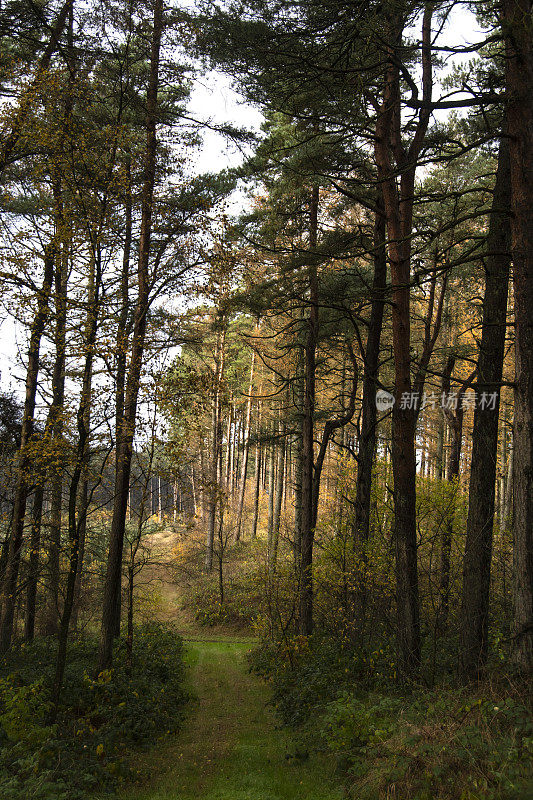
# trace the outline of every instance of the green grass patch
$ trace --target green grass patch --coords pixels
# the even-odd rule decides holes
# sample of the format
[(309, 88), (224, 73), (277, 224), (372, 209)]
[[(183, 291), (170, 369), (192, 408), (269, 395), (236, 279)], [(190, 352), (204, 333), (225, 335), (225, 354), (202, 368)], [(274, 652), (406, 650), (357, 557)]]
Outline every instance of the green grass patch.
[[(321, 755), (299, 753), (289, 731), (278, 727), (270, 704), (268, 688), (248, 671), (246, 659), (248, 644), (217, 642), (193, 642), (187, 644), (187, 661), (191, 666), (189, 684), (196, 694), (196, 707), (179, 736), (163, 745), (140, 766), (145, 777), (137, 788), (128, 787), (122, 796), (128, 800), (254, 800), (339, 800), (343, 796), (340, 782), (334, 777), (332, 761)], [(152, 770), (152, 776), (146, 779), (147, 769)]]

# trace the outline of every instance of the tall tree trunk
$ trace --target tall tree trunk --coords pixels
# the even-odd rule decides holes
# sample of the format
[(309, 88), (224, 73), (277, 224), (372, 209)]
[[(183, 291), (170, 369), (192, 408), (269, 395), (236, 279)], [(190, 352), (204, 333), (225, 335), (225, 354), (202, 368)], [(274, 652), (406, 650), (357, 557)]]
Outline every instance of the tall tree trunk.
[[(77, 573), (75, 581), (71, 623), (73, 628), (77, 629), (79, 612), (87, 527), (87, 518), (89, 498), (89, 473), (90, 451), (91, 415), (93, 357), (85, 364), (89, 374), (85, 377), (85, 396), (83, 425), (85, 449), (82, 461), (81, 482), (79, 490), (78, 507), (81, 511), (78, 526), (78, 534)], [(86, 334), (86, 341), (91, 341), (93, 326), (98, 324), (94, 317), (98, 314), (98, 303), (100, 287), (101, 253), (98, 245), (95, 269), (91, 269), (88, 282), (88, 311), (85, 328)]]
[(387, 276), (386, 245), (386, 224), (381, 196), (378, 196), (374, 227), (374, 272), (372, 292), (373, 293), (364, 363), (361, 433), (359, 443), (355, 509), (352, 531), (353, 542), (367, 542), (369, 537), (371, 497), (372, 469), (376, 444), (377, 409), (376, 404), (376, 394), (379, 365), (379, 357)]
[(28, 489), (27, 481), (30, 464), (28, 445), (33, 429), (35, 407), (39, 368), (39, 357), (41, 341), (49, 311), (49, 305), (56, 255), (56, 244), (55, 239), (47, 246), (44, 256), (44, 274), (42, 287), (38, 294), (38, 306), (31, 329), (26, 377), (25, 398), (20, 437), (20, 445), (15, 475), (15, 490), (13, 514), (2, 591), (2, 619), (0, 625), (0, 654), (4, 654), (9, 649), (12, 637), (17, 585), (23, 536), (23, 531)]
[(277, 451), (276, 430), (276, 422), (274, 420), (271, 427), (271, 439), (269, 449), (268, 491), (268, 510), (267, 533), (268, 549), (270, 553), (273, 533), (274, 517), (275, 476), (276, 478), (276, 455)]
[[(444, 629), (447, 623), (449, 607), (451, 552), (454, 528), (456, 501), (456, 495), (459, 490), (459, 481), (464, 411), (463, 400), (466, 389), (469, 383), (464, 383), (458, 393), (456, 409), (444, 408), (449, 425), (450, 439), (450, 450), (448, 464), (446, 473), (451, 492), (442, 532), (440, 574), (440, 604), (438, 612), (438, 621), (440, 629)], [(446, 397), (450, 395), (450, 382), (456, 359), (454, 356), (449, 356), (443, 372), (441, 397)], [(469, 381), (474, 378), (474, 373), (470, 376)]]
[(498, 165), (487, 243), (488, 254), (485, 259), (486, 277), (480, 350), (478, 359), (477, 402), (474, 413), (468, 513), (464, 562), (460, 631), (460, 670), (466, 679), (475, 679), (486, 662), (488, 648), (488, 631), (489, 597), (493, 531), (500, 392), (504, 353), (510, 260), (510, 225), (508, 213), (510, 206), (510, 172), (508, 139), (504, 136), (500, 142)]
[(207, 571), (211, 571), (213, 567), (214, 546), (216, 529), (217, 511), (219, 504), (220, 486), (222, 475), (221, 464), (222, 442), (222, 383), (224, 374), (226, 322), (225, 317), (220, 319), (217, 314), (218, 329), (214, 357), (213, 380), (212, 415), (212, 446), (209, 481), (209, 510), (205, 565)]
[[(46, 617), (44, 623), (44, 634), (53, 636), (58, 632), (59, 613), (60, 558), (63, 496), (63, 469), (59, 453), (63, 431), (63, 414), (65, 383), (67, 288), (69, 253), (69, 239), (64, 235), (66, 231), (61, 231), (63, 243), (60, 261), (56, 269), (55, 280), (55, 357), (52, 378), (52, 401), (49, 414), (49, 426), (50, 434), (55, 446), (55, 463), (51, 479), (51, 507), (49, 531), (48, 587)], [(57, 208), (58, 227), (64, 227), (63, 203), (58, 180), (54, 189), (54, 197)]]
[(412, 397), (410, 320), (411, 244), (416, 167), (425, 138), (431, 112), (432, 82), (431, 24), (434, 5), (427, 3), (424, 8), (421, 52), (423, 101), (409, 146), (403, 144), (401, 134), (402, 111), (400, 77), (396, 51), (403, 37), (404, 20), (399, 12), (393, 12), (386, 31), (388, 59), (384, 80), (382, 99), (376, 122), (375, 157), (382, 188), (387, 227), (392, 286), (392, 317), (396, 402), (393, 408), (392, 459), (394, 482), (394, 518), (393, 535), (395, 544), (397, 623), (400, 669), (407, 676), (417, 675), (420, 664), (420, 631), (417, 554), (416, 507), (416, 461), (415, 452), (416, 410), (401, 402), (402, 397)]
[(226, 433), (225, 482), (226, 486), (230, 487), (232, 482), (234, 466), (233, 461), (235, 451), (234, 444), (234, 440), (237, 425), (235, 417), (235, 411), (233, 401), (233, 397), (230, 397), (229, 410), (227, 422)]
[(303, 454), (302, 446), (303, 440), (303, 414), (304, 392), (303, 355), (302, 349), (299, 348), (294, 387), (294, 399), (296, 422), (296, 433), (294, 437), (294, 474), (293, 478), (294, 490), (294, 558), (296, 569), (300, 571), (302, 524), (302, 476)]
[(115, 442), (118, 443), (123, 422), (126, 376), (128, 340), (129, 279), (132, 237), (132, 199), (131, 176), (131, 159), (127, 155), (126, 162), (126, 191), (124, 203), (125, 228), (122, 263), (120, 279), (120, 306), (117, 329), (116, 358), (116, 383), (115, 406)]
[(146, 473), (146, 477), (143, 484), (138, 519), (136, 534), (134, 539), (131, 543), (130, 559), (127, 570), (127, 624), (126, 647), (127, 667), (131, 672), (133, 657), (133, 644), (134, 630), (133, 626), (134, 618), (134, 595), (135, 561), (142, 537), (143, 527), (145, 523), (145, 515), (148, 496), (148, 489), (152, 476), (152, 470), (154, 455), (155, 435), (154, 437), (155, 414), (152, 426), (152, 437), (150, 450), (148, 467)]
[(513, 516), (513, 478), (514, 456), (514, 418), (511, 420), (509, 433), (510, 437), (508, 458), (507, 463), (507, 472), (505, 480), (505, 491), (503, 503), (501, 526), (504, 531), (510, 528)]
[(241, 534), (242, 521), (244, 505), (249, 455), (250, 443), (252, 404), (252, 399), (254, 375), (255, 359), (256, 354), (254, 349), (252, 355), (250, 373), (250, 379), (245, 421), (244, 440), (244, 451), (242, 465), (236, 529), (235, 540), (239, 541)]
[(240, 413), (236, 415), (236, 418), (232, 443), (232, 467), (230, 475), (230, 480), (227, 485), (228, 497), (233, 498), (237, 485), (241, 462), (240, 458), (241, 452), (242, 421)]
[(436, 448), (434, 477), (441, 482), (444, 479), (445, 469), (444, 448), (445, 436), (445, 422), (444, 415), (441, 409), (438, 409), (437, 443)]
[(302, 635), (310, 635), (313, 630), (313, 578), (312, 571), (314, 534), (313, 515), (314, 493), (314, 435), (316, 352), (318, 336), (319, 308), (317, 268), (313, 258), (313, 252), (316, 248), (318, 236), (318, 218), (319, 188), (314, 186), (311, 193), (310, 206), (309, 247), (311, 253), (310, 264), (308, 268), (309, 302), (306, 337), (304, 348), (304, 389), (302, 423), (302, 458), (300, 560), (299, 628)]
[(251, 539), (253, 540), (257, 538), (258, 525), (259, 521), (259, 509), (260, 493), (261, 475), (262, 447), (260, 442), (258, 440), (256, 447), (255, 475), (254, 501), (252, 526), (250, 534)]
[(206, 476), (207, 474), (205, 449), (204, 444), (204, 440), (202, 440), (199, 453), (200, 461), (200, 474), (199, 489), (200, 499), (201, 519), (204, 524), (208, 518), (208, 493), (206, 490)]
[(286, 447), (286, 429), (284, 423), (279, 426), (279, 440), (277, 450), (277, 463), (275, 487), (271, 543), (269, 555), (270, 567), (274, 570), (276, 566), (280, 532), (281, 514), (284, 485), (284, 474)]
[(144, 350), (149, 298), (149, 267), (153, 201), (156, 167), (157, 138), (156, 133), (160, 48), (163, 25), (163, 0), (155, 0), (154, 9), (149, 82), (147, 93), (146, 148), (141, 208), (141, 222), (138, 265), (138, 293), (134, 316), (130, 365), (125, 394), (123, 422), (116, 445), (118, 464), (116, 472), (114, 501), (104, 593), (99, 653), (99, 670), (107, 669), (112, 662), (112, 643), (116, 626), (118, 601), (121, 589), (122, 557), (134, 433), (135, 429), (139, 388)]
[[(120, 304), (117, 328), (116, 349), (116, 380), (115, 403), (115, 483), (117, 479), (117, 473), (121, 468), (119, 453), (119, 443), (121, 439), (121, 432), (125, 423), (124, 419), (127, 365), (127, 355), (130, 331), (128, 323), (130, 267), (132, 240), (132, 211), (133, 205), (132, 194), (131, 157), (128, 152), (126, 159), (125, 167), (126, 175), (126, 184), (124, 200), (124, 216), (125, 222), (124, 239), (119, 292)], [(118, 636), (120, 632), (121, 604), (121, 595), (120, 590), (115, 599), (115, 614), (114, 635)], [(128, 502), (128, 518), (131, 519), (131, 508)]]
[(32, 513), (32, 521), (30, 538), (29, 555), (28, 582), (26, 600), (25, 631), (24, 634), (27, 642), (33, 641), (35, 630), (36, 604), (39, 572), (39, 568), (41, 537), (41, 528), (43, 508), (44, 492), (44, 484), (39, 484), (36, 489), (33, 500)]
[[(63, 420), (65, 380), (67, 292), (69, 249), (69, 237), (64, 236), (64, 223), (63, 204), (59, 185), (57, 181), (54, 187), (58, 233), (64, 240), (60, 264), (56, 266), (54, 281), (55, 301), (55, 323), (54, 328), (55, 356), (52, 377), (52, 398), (45, 425), (44, 440), (52, 443), (54, 457), (51, 479), (51, 513), (48, 547), (49, 551), (47, 591), (48, 595), (43, 631), (45, 635), (55, 635), (58, 630), (62, 499), (63, 501), (63, 458), (59, 456), (63, 429)], [(44, 484), (37, 487), (34, 502), (30, 549), (30, 574), (28, 583), (25, 633), (27, 640), (31, 640), (34, 634), (35, 616), (35, 606), (39, 568), (39, 555), (41, 539), (41, 521), (43, 508)]]
[(68, 514), (69, 566), (65, 598), (59, 631), (59, 639), (54, 678), (52, 686), (52, 705), (51, 720), (55, 721), (57, 714), (65, 669), (71, 618), (75, 596), (75, 588), (79, 563), (80, 526), (85, 523), (87, 505), (78, 509), (79, 489), (87, 456), (89, 432), (86, 421), (91, 417), (88, 409), (90, 405), (95, 341), (98, 325), (99, 296), (101, 283), (101, 260), (99, 250), (96, 259), (94, 285), (94, 293), (91, 298), (91, 286), (89, 286), (89, 321), (85, 345), (86, 354), (83, 373), (81, 394), (76, 416), (78, 436), (75, 464), (69, 488)]
[[(87, 471), (89, 455), (89, 450), (84, 461), (84, 466), (79, 494), (78, 504), (78, 508), (87, 510), (82, 515), (79, 524), (78, 556), (77, 573), (74, 590), (73, 605), (71, 619), (71, 625), (74, 630), (78, 630), (78, 625), (80, 606), (84, 564), (87, 527), (87, 514), (89, 497)], [(87, 429), (90, 434), (90, 420), (87, 421)], [(87, 410), (90, 412), (90, 405)]]
[[(253, 541), (257, 536), (259, 516), (259, 505), (261, 485), (262, 459), (261, 426), (261, 401), (259, 401), (257, 420), (257, 430), (256, 434), (257, 438), (256, 448), (255, 469), (255, 483), (254, 492), (253, 515), (252, 525), (250, 537)], [(263, 389), (260, 388), (260, 395)]]
[(516, 375), (513, 472), (515, 604), (515, 658), (520, 667), (526, 670), (533, 669), (533, 314), (533, 42), (533, 12), (531, 0), (502, 0), (503, 24), (507, 47), (506, 72), (508, 134), (510, 138), (513, 275), (515, 310), (515, 353)]

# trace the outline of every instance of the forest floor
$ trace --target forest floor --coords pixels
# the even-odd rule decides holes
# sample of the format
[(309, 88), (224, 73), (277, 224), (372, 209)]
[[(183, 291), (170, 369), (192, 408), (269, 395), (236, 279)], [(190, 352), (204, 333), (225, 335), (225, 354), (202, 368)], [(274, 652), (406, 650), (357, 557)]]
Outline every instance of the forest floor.
[(216, 641), (188, 641), (186, 646), (189, 687), (195, 697), (181, 732), (172, 738), (163, 738), (158, 746), (137, 761), (142, 777), (140, 785), (127, 787), (120, 797), (130, 800), (339, 800), (344, 796), (339, 783), (334, 777), (332, 765), (319, 756), (314, 754), (304, 759), (299, 756), (288, 732), (276, 727), (273, 710), (268, 704), (269, 688), (247, 670), (246, 655), (251, 643), (229, 638)]
[(157, 589), (158, 607), (155, 616), (165, 622), (173, 624), (184, 639), (187, 670), (187, 688), (192, 697), (184, 723), (178, 735), (169, 736), (163, 731), (159, 742), (146, 753), (136, 754), (132, 766), (139, 775), (139, 782), (123, 787), (120, 800), (340, 800), (344, 795), (332, 763), (320, 755), (300, 756), (288, 730), (277, 727), (274, 709), (268, 704), (270, 693), (268, 685), (248, 670), (246, 654), (256, 640), (241, 631), (222, 626), (200, 627), (189, 610), (183, 607), (180, 588), (172, 571), (173, 554), (180, 540), (179, 532), (163, 530), (150, 537), (155, 562), (143, 571), (143, 583)]

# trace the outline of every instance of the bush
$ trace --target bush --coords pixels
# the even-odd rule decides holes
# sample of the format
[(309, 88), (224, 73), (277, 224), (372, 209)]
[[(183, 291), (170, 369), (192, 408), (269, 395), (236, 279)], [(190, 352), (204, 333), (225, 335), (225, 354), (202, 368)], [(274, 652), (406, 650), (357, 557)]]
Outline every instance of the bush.
[(283, 723), (292, 726), (306, 749), (319, 749), (332, 753), (345, 777), (350, 795), (359, 800), (380, 800), (393, 797), (403, 800), (508, 800), (532, 797), (533, 729), (531, 698), (526, 695), (522, 682), (513, 683), (510, 676), (496, 673), (484, 684), (474, 689), (441, 684), (432, 689), (417, 687), (402, 688), (390, 675), (390, 654), (383, 648), (366, 655), (358, 654), (341, 641), (315, 638), (310, 640), (295, 637), (284, 643), (267, 642), (255, 650), (250, 657), (251, 668), (272, 681), (274, 703)]
[[(204, 544), (199, 545), (194, 538), (187, 546), (183, 545), (177, 565), (176, 578), (180, 583), (184, 598), (184, 607), (193, 613), (196, 621), (203, 626), (223, 625), (241, 630), (253, 626), (264, 607), (264, 593), (265, 578), (264, 549), (261, 543), (240, 543), (232, 548), (231, 560), (228, 556), (223, 563), (223, 601), (221, 602), (218, 567), (215, 558), (215, 567), (212, 572), (206, 574), (203, 566)], [(186, 564), (188, 575), (193, 574), (195, 578), (191, 584), (183, 581), (183, 568)]]
[(151, 624), (135, 630), (132, 669), (128, 669), (123, 642), (117, 645), (113, 669), (91, 677), (97, 651), (97, 641), (89, 636), (72, 642), (57, 722), (53, 725), (46, 724), (50, 703), (49, 689), (57, 644), (51, 639), (40, 640), (11, 654), (2, 667), (3, 678), (0, 683), (0, 734), (2, 738), (0, 756), (0, 795), (3, 800), (17, 800), (26, 795), (38, 800), (80, 800), (97, 790), (111, 793), (129, 773), (127, 761), (132, 748), (151, 746), (162, 733), (175, 731), (181, 722), (187, 697), (183, 689), (182, 641), (173, 631), (161, 625)]

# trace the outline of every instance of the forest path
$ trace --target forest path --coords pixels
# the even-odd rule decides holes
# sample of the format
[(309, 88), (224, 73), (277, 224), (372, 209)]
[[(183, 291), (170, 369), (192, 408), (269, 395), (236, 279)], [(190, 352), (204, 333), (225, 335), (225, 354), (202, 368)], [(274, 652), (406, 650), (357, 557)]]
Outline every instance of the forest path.
[(163, 742), (143, 758), (143, 773), (147, 767), (152, 777), (140, 787), (129, 786), (120, 796), (126, 800), (248, 800), (340, 800), (344, 794), (332, 775), (332, 767), (319, 756), (313, 755), (303, 762), (289, 756), (295, 752), (288, 731), (276, 729), (273, 711), (267, 704), (269, 694), (267, 686), (248, 672), (245, 654), (251, 644), (229, 639), (221, 641), (190, 641), (186, 643), (187, 662), (189, 666), (189, 685), (197, 698), (179, 734)]

